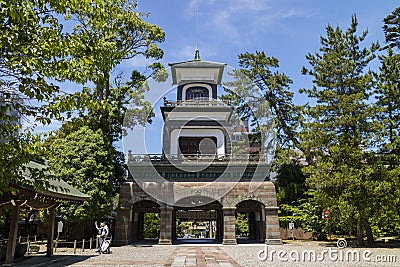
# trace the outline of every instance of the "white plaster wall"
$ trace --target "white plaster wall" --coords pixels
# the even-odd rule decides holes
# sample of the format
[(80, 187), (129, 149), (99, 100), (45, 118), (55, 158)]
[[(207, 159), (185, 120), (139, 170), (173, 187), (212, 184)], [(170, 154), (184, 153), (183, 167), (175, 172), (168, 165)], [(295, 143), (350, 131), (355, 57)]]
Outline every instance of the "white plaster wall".
[(219, 68), (177, 68), (176, 71), (177, 71), (176, 76), (177, 74), (177, 81), (178, 85), (181, 81), (207, 81), (218, 82), (218, 78), (220, 70)]
[(191, 128), (189, 129), (176, 129), (171, 132), (171, 142), (170, 151), (171, 155), (178, 155), (179, 147), (179, 137), (215, 137), (217, 140), (217, 155), (220, 156), (224, 156), (225, 154), (225, 141), (223, 131), (219, 129), (198, 129)]

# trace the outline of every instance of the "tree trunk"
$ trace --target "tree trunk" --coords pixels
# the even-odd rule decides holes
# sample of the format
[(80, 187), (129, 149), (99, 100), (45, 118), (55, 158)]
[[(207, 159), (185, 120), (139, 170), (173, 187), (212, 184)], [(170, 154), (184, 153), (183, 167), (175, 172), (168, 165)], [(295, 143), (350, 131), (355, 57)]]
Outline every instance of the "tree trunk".
[(363, 227), (361, 218), (358, 218), (357, 221), (357, 245), (361, 245), (365, 244), (363, 242)]
[(367, 220), (366, 221), (365, 219), (363, 224), (365, 228), (366, 232), (367, 241), (368, 245), (373, 245), (375, 244), (373, 236), (372, 231), (370, 224)]

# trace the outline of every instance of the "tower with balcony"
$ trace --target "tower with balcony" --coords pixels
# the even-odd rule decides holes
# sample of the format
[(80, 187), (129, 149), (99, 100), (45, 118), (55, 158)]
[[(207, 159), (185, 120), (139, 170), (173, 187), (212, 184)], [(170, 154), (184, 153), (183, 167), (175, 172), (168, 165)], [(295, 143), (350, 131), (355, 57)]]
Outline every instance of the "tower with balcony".
[[(247, 126), (237, 127), (231, 122), (233, 110), (230, 104), (219, 100), (218, 93), (222, 85), (222, 80), (227, 64), (201, 60), (197, 49), (195, 59), (169, 64), (173, 83), (176, 93), (176, 99), (164, 99), (161, 112), (163, 118), (162, 151), (159, 155), (138, 155), (128, 154), (128, 166), (132, 177), (121, 186), (120, 197), (116, 226), (116, 243), (128, 244), (145, 238), (144, 219), (146, 213), (156, 213), (160, 217), (158, 244), (171, 244), (180, 239), (179, 226), (182, 222), (189, 221), (205, 225), (203, 237), (225, 244), (237, 244), (235, 220), (238, 213), (246, 214), (249, 227), (248, 238), (255, 242), (280, 243), (280, 238), (275, 187), (269, 180), (269, 167), (253, 142), (247, 143), (247, 153), (243, 153), (236, 149), (237, 136), (249, 136)], [(168, 201), (162, 201), (166, 194), (170, 195)]]
[(164, 124), (163, 152), (165, 155), (189, 158), (210, 157), (223, 157), (229, 153), (228, 143), (229, 137), (226, 129), (229, 125), (229, 121), (232, 110), (229, 106), (217, 99), (217, 86), (221, 84), (222, 75), (226, 64), (204, 61), (197, 59), (191, 61), (173, 63), (169, 64), (171, 69), (173, 84), (177, 86), (177, 97), (176, 101), (169, 101), (165, 99), (164, 105), (161, 109), (163, 116)]

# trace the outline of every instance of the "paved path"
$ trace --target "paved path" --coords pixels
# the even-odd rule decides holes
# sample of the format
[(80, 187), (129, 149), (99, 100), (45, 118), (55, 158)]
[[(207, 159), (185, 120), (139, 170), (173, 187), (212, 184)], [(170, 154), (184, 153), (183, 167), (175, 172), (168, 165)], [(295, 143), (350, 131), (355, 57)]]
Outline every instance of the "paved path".
[(191, 266), (206, 267), (219, 267), (217, 266), (226, 267), (241, 267), (236, 262), (223, 251), (218, 247), (214, 246), (206, 247), (201, 247), (197, 246), (195, 247), (177, 247), (176, 249), (170, 257), (166, 265), (166, 266), (177, 267)]

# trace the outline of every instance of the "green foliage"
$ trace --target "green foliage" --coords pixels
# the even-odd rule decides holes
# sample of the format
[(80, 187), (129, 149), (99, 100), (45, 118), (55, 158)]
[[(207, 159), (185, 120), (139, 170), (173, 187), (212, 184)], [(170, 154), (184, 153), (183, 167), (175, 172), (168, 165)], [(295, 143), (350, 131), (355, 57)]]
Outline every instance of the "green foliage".
[[(46, 175), (46, 169), (39, 170), (26, 166), (31, 161), (41, 161), (41, 157), (36, 156), (42, 152), (42, 149), (35, 144), (41, 139), (32, 133), (31, 129), (20, 130), (21, 126), (16, 124), (3, 121), (4, 122), (0, 122), (0, 196), (10, 190), (9, 184), (10, 180), (16, 182), (22, 185), (31, 186), (37, 189), (43, 189), (44, 187), (48, 187), (48, 180), (51, 176)], [(30, 173), (33, 179), (29, 180), (24, 179), (23, 173)]]
[[(63, 48), (64, 44), (60, 37), (61, 28), (57, 21), (51, 15), (51, 10), (62, 10), (56, 0), (47, 3), (39, 1), (17, 1), (1, 1), (0, 6), (0, 54), (0, 143), (0, 194), (9, 189), (8, 184), (10, 180), (27, 183), (29, 182), (22, 179), (22, 169), (24, 165), (37, 158), (34, 154), (39, 154), (40, 150), (35, 145), (37, 138), (32, 133), (32, 127), (28, 127), (25, 131), (21, 131), (20, 120), (28, 116), (32, 116), (37, 120), (33, 123), (48, 123), (53, 114), (49, 114), (40, 104), (51, 99), (52, 95), (58, 92), (58, 87), (47, 83), (45, 77), (53, 77), (58, 69), (55, 58)], [(36, 179), (32, 185), (45, 186), (40, 180), (46, 179)]]
[(400, 48), (400, 6), (393, 11), (393, 12), (383, 19), (384, 24), (383, 28), (385, 36), (386, 42), (387, 44), (388, 42), (388, 46), (393, 48), (395, 47)]
[(159, 236), (160, 221), (159, 214), (157, 213), (145, 213), (144, 216), (144, 234), (143, 232), (144, 238), (158, 238)]
[(239, 236), (247, 236), (249, 232), (248, 213), (237, 213), (237, 215), (235, 219), (236, 235)]
[[(314, 163), (304, 168), (305, 172), (310, 176), (307, 180), (309, 186), (318, 190), (317, 196), (319, 203), (333, 210), (340, 211), (341, 221), (348, 225), (358, 225), (370, 233), (371, 228), (369, 219), (377, 216), (378, 204), (394, 191), (391, 175), (387, 175), (387, 170), (377, 157), (370, 142), (375, 136), (373, 119), (374, 115), (374, 109), (369, 103), (369, 97), (373, 90), (374, 81), (372, 73), (366, 69), (373, 58), (379, 46), (376, 42), (368, 48), (360, 48), (367, 35), (366, 30), (358, 37), (356, 33), (358, 24), (357, 19), (353, 15), (351, 26), (344, 32), (338, 27), (327, 26), (327, 37), (321, 37), (321, 44), (320, 53), (308, 54), (307, 57), (312, 69), (303, 68), (303, 73), (314, 76), (314, 86), (310, 89), (303, 90), (308, 96), (316, 99), (317, 103), (314, 107), (309, 106), (306, 110), (307, 121), (303, 126), (302, 136), (304, 141), (303, 145), (309, 158), (314, 158)], [(362, 231), (358, 231), (358, 242), (362, 242)], [(372, 235), (367, 235), (368, 241), (372, 243)]]
[(381, 169), (381, 175), (385, 175), (385, 177), (377, 190), (383, 190), (383, 195), (387, 189), (391, 189), (390, 193), (382, 196), (381, 208), (379, 208), (379, 216), (371, 218), (371, 223), (375, 232), (380, 235), (391, 235), (399, 233), (400, 222), (400, 214), (398, 209), (392, 209), (400, 204), (397, 196), (399, 195), (400, 171), (400, 88), (399, 86), (400, 72), (399, 62), (400, 58), (400, 54), (395, 54), (391, 47), (386, 50), (387, 54), (379, 57), (381, 64), (379, 72), (375, 74), (377, 82), (377, 86), (374, 92), (376, 99), (375, 106), (375, 135), (374, 144), (379, 156), (375, 158), (375, 163), (385, 167)]
[[(399, 211), (392, 208), (398, 206), (400, 164), (400, 125), (399, 56), (393, 52), (392, 47), (399, 47), (399, 7), (385, 18), (384, 31), (388, 45), (387, 54), (379, 56), (381, 66), (378, 73), (373, 73), (369, 68), (380, 46), (377, 42), (363, 47), (368, 33), (364, 31), (359, 36), (357, 32), (358, 22), (354, 14), (350, 27), (346, 30), (328, 25), (326, 29), (326, 36), (321, 36), (321, 47), (318, 53), (306, 55), (310, 68), (302, 68), (302, 73), (313, 77), (313, 88), (299, 90), (315, 100), (316, 104), (303, 107), (295, 106), (292, 102), (293, 93), (289, 91), (290, 78), (273, 70), (279, 67), (279, 61), (273, 57), (268, 57), (262, 52), (240, 54), (239, 59), (241, 70), (232, 72), (235, 81), (225, 84), (227, 93), (223, 98), (230, 101), (243, 119), (275, 116), (275, 121), (262, 126), (277, 127), (278, 139), (274, 162), (278, 171), (277, 184), (278, 199), (281, 204), (281, 222), (285, 224), (294, 221), (313, 233), (314, 237), (321, 239), (327, 237), (328, 225), (321, 217), (322, 209), (329, 207), (331, 214), (329, 222), (329, 230), (337, 234), (358, 235), (358, 242), (362, 241), (363, 227), (370, 243), (374, 235), (398, 234)], [(301, 157), (305, 158), (307, 165), (302, 168), (293, 163)], [(292, 148), (300, 149), (304, 154), (300, 153)], [(312, 188), (305, 194), (308, 187)]]
[(47, 142), (49, 149), (47, 156), (49, 164), (56, 175), (79, 190), (91, 196), (91, 200), (86, 202), (82, 205), (78, 204), (64, 203), (58, 210), (61, 220), (70, 225), (75, 222), (90, 220), (94, 220), (98, 218), (102, 218), (110, 213), (113, 207), (113, 199), (114, 167), (112, 163), (113, 149), (105, 135), (99, 130), (95, 132), (87, 127), (83, 127), (75, 131), (67, 134), (60, 131), (54, 136), (50, 138)]
[(182, 238), (186, 236), (186, 234), (188, 231), (190, 227), (190, 224), (186, 222), (184, 224), (183, 222), (176, 225), (176, 233), (178, 238)]
[(144, 94), (147, 90), (145, 83), (146, 79), (155, 74), (161, 80), (163, 76), (163, 65), (157, 62), (149, 65), (146, 70), (142, 73), (137, 70), (133, 70), (129, 79), (124, 78), (123, 74), (119, 74), (112, 80), (111, 74), (122, 61), (138, 57), (157, 60), (163, 57), (163, 52), (156, 44), (164, 41), (164, 33), (158, 26), (148, 23), (143, 20), (148, 15), (134, 11), (137, 5), (136, 1), (110, 1), (96, 11), (81, 12), (75, 15), (78, 22), (70, 36), (72, 40), (78, 44), (83, 42), (85, 47), (77, 46), (72, 51), (74, 61), (83, 74), (81, 83), (94, 83), (93, 87), (84, 86), (83, 90), (69, 95), (63, 95), (49, 106), (53, 109), (66, 111), (77, 121), (83, 121), (83, 124), (88, 125), (93, 129), (101, 129), (108, 137), (110, 142), (119, 141), (124, 131), (124, 126), (130, 128), (137, 124), (145, 124), (152, 114), (150, 103), (143, 101)]
[[(123, 75), (118, 75), (111, 87), (110, 74), (121, 61), (139, 56), (156, 60), (160, 59), (163, 53), (156, 45), (164, 40), (164, 32), (158, 27), (142, 20), (148, 15), (135, 11), (138, 2), (129, 0), (113, 1), (94, 0), (90, 1), (78, 1), (70, 0), (56, 1), (52, 0), (40, 1), (5, 0), (0, 2), (0, 53), (0, 94), (1, 142), (7, 139), (7, 144), (0, 146), (0, 184), (3, 192), (10, 180), (22, 181), (20, 167), (32, 160), (32, 155), (42, 153), (36, 146), (37, 140), (31, 134), (37, 124), (49, 124), (52, 119), (61, 119), (66, 111), (68, 116), (77, 115), (76, 120), (79, 125), (90, 125), (93, 130), (101, 129), (107, 136), (110, 142), (119, 140), (123, 131), (122, 126), (126, 110), (132, 111), (126, 126), (130, 127), (138, 123), (145, 123), (152, 114), (150, 105), (142, 100), (145, 89), (141, 87), (147, 78), (164, 67), (158, 62), (150, 64), (143, 73), (134, 70), (129, 81), (125, 83)], [(62, 82), (68, 81), (75, 86), (74, 91), (80, 91), (74, 94), (67, 94), (49, 80)], [(24, 133), (19, 131), (19, 119), (30, 117), (35, 120)], [(120, 161), (121, 155), (115, 153), (113, 162)], [(96, 88), (89, 88), (93, 83)], [(162, 71), (159, 78), (163, 78)], [(83, 85), (83, 89), (76, 88)]]
[[(290, 78), (273, 70), (279, 67), (279, 61), (273, 57), (267, 57), (264, 52), (246, 53), (239, 55), (239, 64), (242, 69), (233, 73), (234, 81), (226, 84), (228, 94), (223, 97), (234, 105), (241, 118), (256, 118), (274, 116), (276, 121), (262, 126), (277, 127), (278, 147), (275, 153), (275, 165), (278, 172), (277, 183), (277, 193), (281, 208), (281, 222), (285, 224), (294, 220), (319, 239), (325, 238), (328, 231), (328, 225), (321, 217), (322, 209), (329, 207), (331, 214), (329, 222), (329, 230), (337, 234), (350, 235), (357, 233), (358, 241), (362, 242), (363, 231), (367, 234), (368, 241), (372, 242), (373, 235), (398, 234), (399, 211), (392, 208), (398, 206), (400, 167), (400, 126), (399, 56), (393, 52), (392, 47), (399, 47), (399, 7), (385, 18), (384, 30), (388, 46), (386, 55), (379, 56), (381, 66), (378, 73), (373, 73), (370, 69), (371, 63), (375, 58), (380, 46), (377, 42), (363, 47), (367, 36), (367, 30), (358, 35), (358, 24), (356, 16), (352, 17), (351, 25), (346, 30), (328, 25), (326, 29), (326, 36), (321, 36), (321, 47), (317, 53), (305, 56), (311, 67), (302, 69), (302, 73), (313, 77), (313, 88), (299, 90), (315, 100), (315, 104), (303, 107), (295, 106), (292, 102), (293, 93), (289, 91)], [(301, 157), (308, 163), (302, 169), (293, 163)], [(304, 194), (308, 187), (312, 188), (307, 193), (309, 197)], [(292, 148), (300, 149), (304, 154), (300, 153)]]
[(293, 205), (298, 204), (298, 201), (304, 199), (307, 188), (305, 184), (306, 178), (301, 169), (302, 167), (296, 160), (288, 164), (284, 164), (280, 165), (277, 172), (276, 183), (278, 203), (281, 204), (286, 204)]
[(326, 240), (328, 232), (327, 223), (322, 217), (322, 213), (325, 208), (318, 203), (318, 199), (316, 196), (317, 192), (311, 190), (308, 194), (311, 196), (308, 199), (302, 200), (300, 204), (296, 206), (292, 206), (287, 204), (280, 204), (280, 212), (288, 215), (279, 217), (280, 225), (282, 227), (288, 227), (289, 222), (294, 222), (296, 227), (302, 227), (306, 231), (311, 232), (312, 236), (317, 240)]
[(246, 53), (239, 55), (239, 66), (242, 68), (232, 74), (236, 81), (227, 84), (226, 90), (228, 93), (222, 99), (230, 100), (243, 119), (251, 119), (261, 121), (266, 118), (273, 117), (275, 121), (267, 123), (266, 127), (277, 127), (278, 145), (283, 147), (293, 145), (298, 145), (298, 141), (294, 134), (300, 118), (300, 108), (293, 104), (293, 93), (289, 89), (292, 80), (283, 73), (279, 73), (276, 69), (279, 68), (279, 60), (273, 57), (269, 57), (263, 52), (256, 52), (256, 54)]
[(375, 115), (376, 123), (375, 125), (377, 134), (376, 137), (376, 146), (389, 165), (389, 169), (396, 169), (400, 164), (400, 88), (399, 84), (400, 76), (400, 68), (399, 64), (400, 58), (400, 54), (395, 54), (393, 50), (389, 47), (387, 51), (387, 55), (383, 55), (378, 58), (381, 60), (380, 72), (376, 74), (377, 84), (376, 90), (374, 91), (376, 99), (375, 108), (376, 108)]

